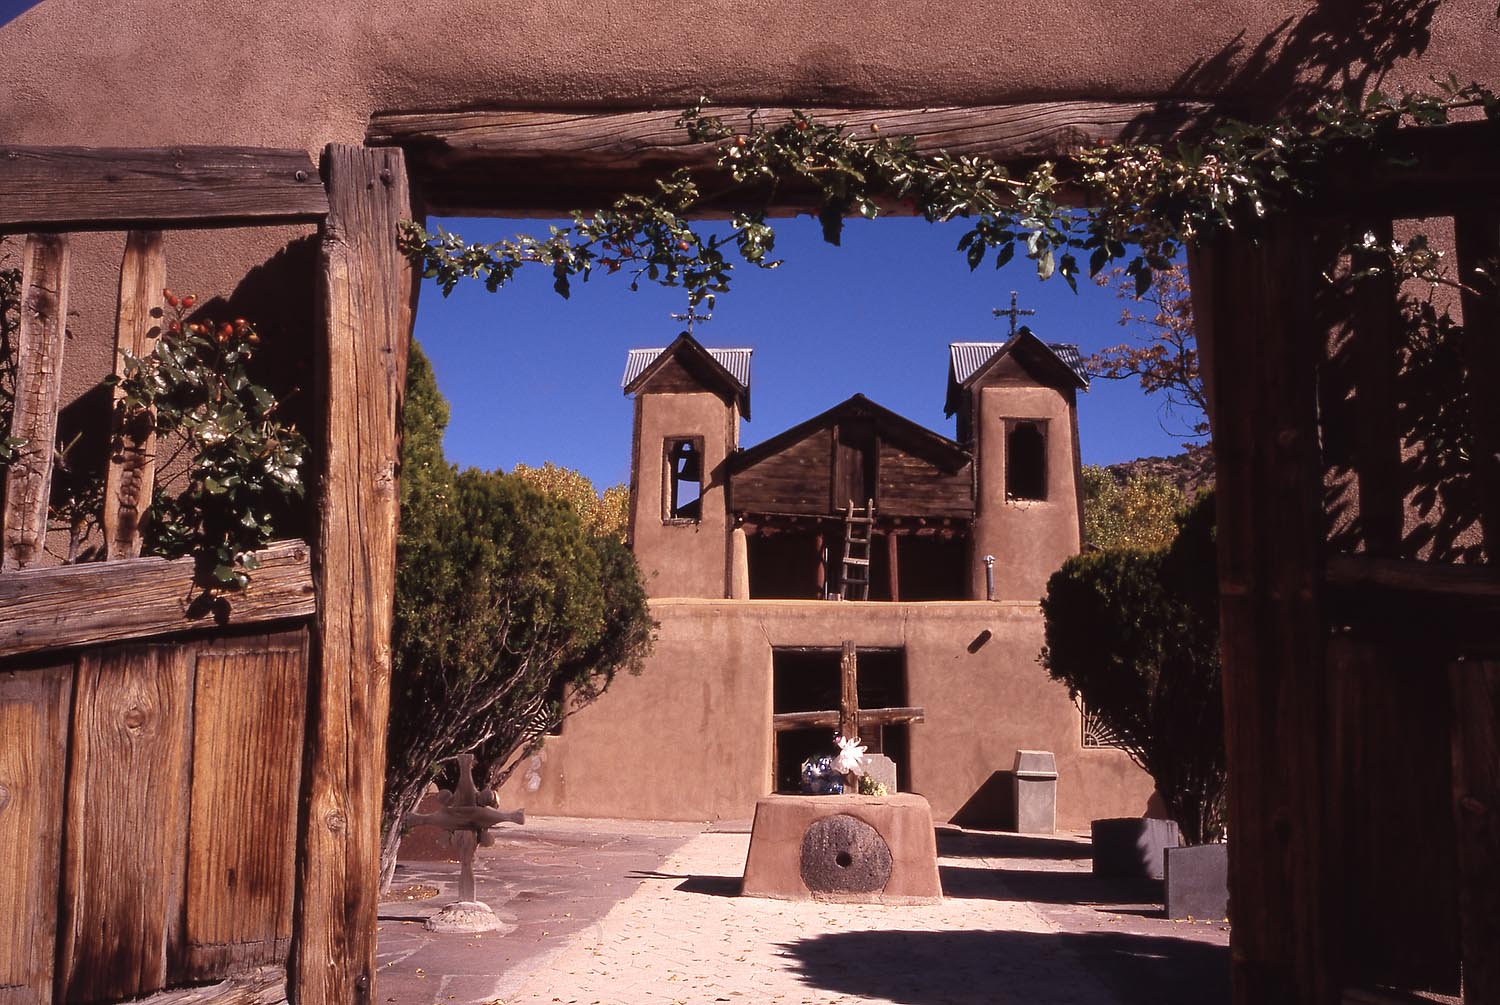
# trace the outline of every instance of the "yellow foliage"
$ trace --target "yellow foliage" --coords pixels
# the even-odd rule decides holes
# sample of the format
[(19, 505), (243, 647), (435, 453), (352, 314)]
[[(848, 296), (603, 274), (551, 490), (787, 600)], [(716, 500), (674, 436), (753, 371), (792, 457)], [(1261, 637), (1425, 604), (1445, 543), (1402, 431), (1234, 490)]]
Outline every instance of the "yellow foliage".
[(579, 515), (586, 529), (595, 536), (624, 541), (626, 534), (629, 497), (628, 486), (617, 485), (606, 488), (602, 494), (597, 491), (590, 479), (578, 471), (556, 465), (549, 461), (539, 468), (520, 463), (515, 466), (512, 473), (543, 492), (569, 503)]

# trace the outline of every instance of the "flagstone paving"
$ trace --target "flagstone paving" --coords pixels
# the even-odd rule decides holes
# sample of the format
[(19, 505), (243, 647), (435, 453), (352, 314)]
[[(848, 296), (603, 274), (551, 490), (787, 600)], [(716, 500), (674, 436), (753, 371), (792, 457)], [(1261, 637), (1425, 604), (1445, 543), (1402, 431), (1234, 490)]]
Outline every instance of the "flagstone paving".
[[(1169, 922), (1154, 915), (1150, 886), (1099, 883), (1087, 871), (1087, 844), (1072, 838), (1047, 839), (944, 830), (940, 835), (940, 866), (948, 895), (941, 905), (913, 907), (780, 902), (735, 896), (749, 838), (743, 833), (708, 832), (691, 835), (681, 826), (551, 820), (525, 834), (507, 829), (504, 842), (480, 853), (481, 892), (517, 929), (506, 935), (434, 936), (399, 916), (424, 916), (446, 901), (442, 895), (423, 905), (391, 905), (382, 927), (380, 997), (386, 1001), (588, 1005), (737, 1002), (1073, 1005), (1208, 1005), (1227, 1000), (1227, 926)], [(444, 883), (447, 865), (403, 869), (404, 882)]]

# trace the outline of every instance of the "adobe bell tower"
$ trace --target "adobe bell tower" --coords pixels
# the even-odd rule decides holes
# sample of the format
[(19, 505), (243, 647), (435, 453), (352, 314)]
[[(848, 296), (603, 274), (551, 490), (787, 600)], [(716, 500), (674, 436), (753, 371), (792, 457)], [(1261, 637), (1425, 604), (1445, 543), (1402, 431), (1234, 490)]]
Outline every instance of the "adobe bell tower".
[(749, 381), (750, 349), (706, 349), (686, 333), (664, 349), (631, 349), (622, 386), (635, 400), (630, 492), (629, 543), (642, 570), (648, 597), (730, 597), (732, 529), (729, 522), (725, 460), (738, 446), (740, 417), (749, 418)]
[(947, 414), (957, 414), (957, 438), (974, 456), (976, 487), (971, 563), (971, 596), (978, 601), (988, 598), (985, 556), (993, 556), (994, 600), (1037, 601), (1044, 595), (1048, 577), (1081, 548), (1081, 487), (1076, 394), (1089, 385), (1080, 374), (1075, 346), (1045, 344), (1024, 326), (1006, 343), (955, 343), (950, 346), (950, 372)]

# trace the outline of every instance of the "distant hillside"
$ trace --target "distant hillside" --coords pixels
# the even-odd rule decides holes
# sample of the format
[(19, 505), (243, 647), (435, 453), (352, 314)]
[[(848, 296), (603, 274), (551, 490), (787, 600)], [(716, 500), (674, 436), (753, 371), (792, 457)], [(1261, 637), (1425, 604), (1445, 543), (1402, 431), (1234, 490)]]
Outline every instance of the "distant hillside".
[(1122, 485), (1133, 476), (1152, 475), (1160, 476), (1181, 490), (1188, 501), (1194, 500), (1201, 489), (1212, 489), (1215, 480), (1214, 458), (1211, 445), (1188, 446), (1183, 453), (1165, 457), (1150, 457), (1109, 465), (1105, 467)]

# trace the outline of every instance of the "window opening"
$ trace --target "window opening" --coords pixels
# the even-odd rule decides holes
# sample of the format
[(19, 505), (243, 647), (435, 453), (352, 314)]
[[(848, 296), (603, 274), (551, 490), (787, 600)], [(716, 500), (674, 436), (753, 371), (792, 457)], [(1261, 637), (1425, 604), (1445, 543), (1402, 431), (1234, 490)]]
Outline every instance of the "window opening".
[(701, 438), (674, 438), (666, 441), (666, 462), (668, 482), (664, 520), (697, 521), (701, 519), (701, 500), (703, 469), (703, 447)]
[(1006, 447), (1006, 498), (1012, 500), (1046, 500), (1045, 439), (1041, 423), (1030, 421), (1007, 422)]

